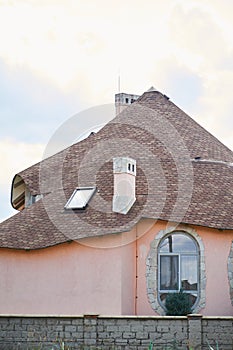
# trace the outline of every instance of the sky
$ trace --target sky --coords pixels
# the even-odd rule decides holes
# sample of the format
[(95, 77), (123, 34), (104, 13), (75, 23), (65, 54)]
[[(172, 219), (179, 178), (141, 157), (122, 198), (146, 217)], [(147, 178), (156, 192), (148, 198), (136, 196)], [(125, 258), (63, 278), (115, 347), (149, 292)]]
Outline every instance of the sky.
[[(118, 92), (120, 75), (120, 91), (140, 95), (153, 85), (157, 89), (168, 96), (172, 101), (213, 134), (233, 151), (233, 0), (54, 0), (0, 0), (0, 116), (1, 120), (0, 137), (0, 222), (17, 212), (10, 206), (10, 192), (12, 179), (16, 173), (41, 160), (46, 146), (56, 130), (74, 115), (92, 107), (114, 102), (114, 94)], [(85, 124), (85, 117), (81, 123)]]

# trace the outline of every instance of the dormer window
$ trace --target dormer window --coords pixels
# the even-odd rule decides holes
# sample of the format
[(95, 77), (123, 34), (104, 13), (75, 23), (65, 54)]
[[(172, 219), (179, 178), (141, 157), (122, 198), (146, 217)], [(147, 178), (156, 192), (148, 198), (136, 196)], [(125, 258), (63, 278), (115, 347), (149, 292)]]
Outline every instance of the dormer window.
[(40, 194), (36, 195), (32, 195), (28, 188), (26, 186), (25, 191), (25, 208), (30, 206), (36, 202), (44, 196)]
[(34, 195), (32, 194), (29, 188), (25, 183), (23, 179), (20, 175), (16, 175), (13, 180), (12, 186), (11, 197), (11, 201), (13, 208), (20, 211), (30, 206), (36, 202), (44, 196), (42, 194), (38, 194)]
[(70, 198), (66, 204), (64, 208), (67, 209), (85, 209), (95, 192), (96, 191), (96, 187), (81, 187), (75, 189)]

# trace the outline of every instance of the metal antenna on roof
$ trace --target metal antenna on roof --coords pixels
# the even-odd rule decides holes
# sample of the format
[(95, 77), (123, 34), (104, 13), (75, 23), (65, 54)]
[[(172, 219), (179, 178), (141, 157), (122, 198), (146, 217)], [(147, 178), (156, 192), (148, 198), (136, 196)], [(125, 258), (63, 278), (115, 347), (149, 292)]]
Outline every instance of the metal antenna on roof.
[(118, 80), (117, 84), (118, 82), (118, 88), (117, 86), (118, 90), (118, 95), (121, 91), (121, 69), (122, 68), (118, 67)]
[(118, 93), (120, 93), (120, 67), (119, 69), (118, 82)]

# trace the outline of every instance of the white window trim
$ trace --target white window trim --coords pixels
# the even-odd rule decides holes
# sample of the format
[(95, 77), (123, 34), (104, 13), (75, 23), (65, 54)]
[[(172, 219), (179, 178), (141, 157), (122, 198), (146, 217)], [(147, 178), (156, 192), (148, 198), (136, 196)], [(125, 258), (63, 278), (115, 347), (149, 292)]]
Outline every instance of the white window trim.
[[(96, 187), (77, 187), (73, 192), (69, 199), (64, 207), (64, 208), (68, 210), (75, 209), (85, 209), (91, 199), (95, 193), (96, 189)], [(71, 205), (72, 201), (73, 200), (75, 196), (78, 191), (85, 191), (88, 190), (92, 190), (92, 191), (87, 198), (84, 205), (82, 206), (73, 206)]]
[[(171, 232), (167, 235), (164, 236), (160, 241), (158, 247), (158, 273), (157, 271), (158, 277), (158, 300), (161, 306), (164, 308), (161, 301), (159, 294), (160, 293), (175, 293), (180, 291), (182, 287), (181, 284), (181, 273), (182, 275), (181, 262), (182, 256), (193, 256), (197, 257), (197, 266), (200, 267), (199, 248), (197, 241), (193, 237), (193, 236), (187, 233), (187, 229), (186, 231), (178, 229), (174, 230), (176, 231)], [(172, 289), (168, 290), (160, 289), (160, 277), (161, 279), (160, 268), (161, 262), (160, 257), (163, 256), (177, 256), (178, 258), (178, 289), (170, 290)], [(191, 239), (192, 239), (196, 247), (196, 252), (176, 252), (172, 253), (166, 252), (162, 253), (159, 251), (161, 242), (168, 236), (172, 234), (176, 234), (179, 233), (187, 236)], [(193, 311), (195, 308), (199, 301), (200, 289), (200, 270), (198, 267), (197, 272), (197, 279), (198, 283), (197, 286), (197, 290), (192, 290), (184, 291), (185, 293), (190, 294), (197, 294), (197, 299), (192, 307)]]

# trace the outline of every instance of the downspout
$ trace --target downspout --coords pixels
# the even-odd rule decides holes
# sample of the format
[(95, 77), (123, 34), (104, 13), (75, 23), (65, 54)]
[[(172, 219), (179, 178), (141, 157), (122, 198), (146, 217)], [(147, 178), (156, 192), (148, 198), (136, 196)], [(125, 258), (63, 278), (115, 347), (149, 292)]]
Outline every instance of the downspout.
[(136, 224), (136, 238), (135, 255), (136, 253), (135, 262), (135, 313), (136, 317), (138, 313), (138, 308), (137, 310), (138, 304), (137, 306), (138, 298), (138, 224)]

